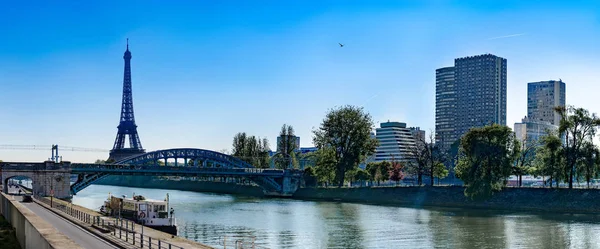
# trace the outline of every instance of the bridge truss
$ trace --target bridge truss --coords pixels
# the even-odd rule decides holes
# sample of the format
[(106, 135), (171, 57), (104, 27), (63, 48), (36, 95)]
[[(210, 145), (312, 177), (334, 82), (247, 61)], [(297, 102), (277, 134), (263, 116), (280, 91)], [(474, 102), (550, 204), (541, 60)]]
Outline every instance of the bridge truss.
[[(206, 177), (204, 176), (246, 178), (260, 186), (265, 194), (269, 195), (288, 196), (294, 193), (302, 178), (302, 171), (298, 170), (258, 169), (242, 160), (225, 154), (209, 150), (186, 148), (155, 151), (123, 159), (113, 164), (81, 164), (77, 163), (71, 164), (72, 174), (78, 174), (78, 180), (71, 187), (71, 193), (75, 194), (95, 182), (111, 175), (163, 176)], [(169, 159), (174, 159), (175, 164), (167, 163)], [(160, 160), (164, 160), (165, 164), (161, 164)], [(183, 163), (179, 164), (180, 159)]]

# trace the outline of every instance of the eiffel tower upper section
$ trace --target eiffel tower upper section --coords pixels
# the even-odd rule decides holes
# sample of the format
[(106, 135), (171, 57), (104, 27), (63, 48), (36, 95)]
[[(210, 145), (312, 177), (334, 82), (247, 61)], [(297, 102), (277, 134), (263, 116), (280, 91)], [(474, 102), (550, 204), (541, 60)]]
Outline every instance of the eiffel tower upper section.
[[(142, 146), (137, 131), (137, 126), (135, 123), (132, 92), (131, 68), (130, 63), (132, 56), (127, 43), (127, 48), (123, 56), (124, 62), (124, 71), (123, 88), (122, 103), (120, 121), (117, 134), (113, 148), (110, 152), (109, 160), (113, 160), (118, 161), (124, 158), (145, 153), (145, 151)], [(128, 138), (130, 147), (125, 149), (125, 142)]]

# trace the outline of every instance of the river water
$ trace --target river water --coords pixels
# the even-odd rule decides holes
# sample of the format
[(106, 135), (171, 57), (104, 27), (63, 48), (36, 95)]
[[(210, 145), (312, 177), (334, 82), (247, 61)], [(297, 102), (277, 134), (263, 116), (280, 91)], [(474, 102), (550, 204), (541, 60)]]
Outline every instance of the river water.
[(152, 199), (164, 199), (169, 192), (172, 207), (174, 207), (180, 236), (219, 248), (223, 248), (223, 240), (235, 236), (242, 236), (248, 239), (255, 238), (256, 244), (266, 248), (463, 248), (467, 249), (494, 248), (600, 248), (600, 215), (577, 215), (534, 213), (522, 213), (461, 209), (422, 209), (388, 206), (345, 203), (302, 201), (285, 199), (262, 199), (219, 194), (214, 194), (169, 190), (147, 189), (111, 186), (91, 185), (73, 197), (73, 203), (97, 210), (110, 193), (114, 195), (125, 195), (140, 194)]

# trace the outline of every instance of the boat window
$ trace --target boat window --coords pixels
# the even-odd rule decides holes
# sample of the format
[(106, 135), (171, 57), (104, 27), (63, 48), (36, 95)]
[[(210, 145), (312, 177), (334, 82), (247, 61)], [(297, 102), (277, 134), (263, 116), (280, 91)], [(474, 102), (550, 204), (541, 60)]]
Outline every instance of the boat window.
[(165, 205), (160, 205), (159, 207), (159, 211), (165, 211)]

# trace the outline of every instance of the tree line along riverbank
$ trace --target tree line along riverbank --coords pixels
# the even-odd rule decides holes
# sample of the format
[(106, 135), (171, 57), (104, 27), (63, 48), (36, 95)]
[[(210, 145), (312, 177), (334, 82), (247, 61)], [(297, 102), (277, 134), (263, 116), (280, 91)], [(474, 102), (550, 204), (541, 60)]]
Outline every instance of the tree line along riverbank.
[[(531, 211), (575, 213), (600, 214), (600, 189), (561, 189), (539, 188), (504, 188), (501, 192), (496, 192), (487, 200), (472, 200), (464, 195), (464, 187), (458, 186), (409, 186), (407, 187), (373, 187), (351, 188), (301, 188), (293, 195), (292, 199), (322, 201), (335, 201), (371, 204), (394, 205), (419, 208), (424, 207), (445, 207), (490, 209), (524, 211)], [(153, 177), (109, 177), (99, 181), (99, 184), (132, 187), (168, 189), (187, 191), (205, 192), (240, 195), (258, 197), (263, 197), (262, 191), (259, 187), (248, 185), (240, 185), (229, 183), (202, 182), (189, 180), (173, 181), (168, 181)]]

